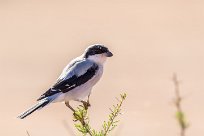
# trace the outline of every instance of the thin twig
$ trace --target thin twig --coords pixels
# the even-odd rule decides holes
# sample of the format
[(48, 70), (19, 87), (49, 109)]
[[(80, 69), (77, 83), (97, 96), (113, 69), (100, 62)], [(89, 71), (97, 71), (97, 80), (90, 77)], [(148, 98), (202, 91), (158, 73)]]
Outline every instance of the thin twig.
[(185, 136), (186, 130), (188, 126), (188, 124), (186, 122), (184, 113), (181, 106), (182, 98), (180, 94), (180, 91), (179, 86), (180, 82), (177, 78), (177, 76), (175, 73), (173, 76), (173, 81), (175, 88), (175, 104), (177, 111), (176, 113), (178, 122), (180, 126), (180, 136)]
[[(81, 110), (79, 107), (77, 111), (73, 109), (72, 112), (73, 110), (73, 115), (75, 119), (75, 121), (79, 121), (87, 133), (91, 136), (93, 136), (89, 126), (88, 122), (87, 122), (85, 117), (87, 116), (83, 114), (88, 114), (87, 113), (87, 111), (89, 106), (85, 106), (83, 102), (83, 105), (79, 105), (83, 108)], [(78, 112), (82, 112), (80, 114), (79, 116), (79, 114), (76, 113)], [(67, 107), (70, 108), (70, 104), (69, 106), (66, 104)], [(83, 115), (81, 116), (80, 116), (81, 114)]]
[(123, 94), (122, 96), (121, 94), (121, 99), (120, 101), (117, 97), (116, 99), (119, 101), (119, 105), (118, 103), (115, 110), (117, 110), (115, 112), (111, 110), (112, 114), (111, 112), (112, 115), (109, 119), (110, 123), (104, 131), (104, 136), (106, 136), (111, 129), (112, 125), (113, 127), (113, 122), (114, 122), (118, 114), (120, 113), (122, 104), (123, 104), (124, 99), (125, 101), (126, 95), (127, 94)]
[[(121, 94), (121, 99), (116, 99), (120, 102), (116, 105), (113, 105), (113, 109), (110, 109), (111, 113), (109, 114), (109, 118), (107, 122), (105, 120), (102, 126), (103, 128), (103, 129), (99, 131), (97, 131), (90, 126), (90, 124), (88, 114), (88, 109), (89, 105), (88, 104), (88, 100), (87, 103), (82, 101), (83, 105), (79, 105), (77, 108), (77, 110), (72, 110), (74, 111), (73, 114), (74, 120), (75, 122), (79, 121), (79, 123), (76, 123), (75, 126), (78, 130), (80, 132), (85, 136), (87, 134), (91, 136), (107, 136), (109, 132), (110, 132), (118, 125), (116, 124), (120, 121), (115, 121), (116, 117), (121, 113), (121, 108), (122, 104), (126, 97), (126, 96), (125, 92), (124, 94)], [(69, 106), (70, 108), (70, 105)]]
[[(78, 115), (79, 114), (73, 113), (73, 115), (76, 117), (79, 118), (78, 120), (80, 121), (81, 125), (85, 128), (86, 131), (90, 136), (93, 136), (88, 123), (85, 120), (87, 120), (84, 118), (84, 116), (81, 117)], [(88, 107), (86, 107), (86, 110), (88, 110)], [(85, 109), (85, 107), (83, 107)], [(82, 106), (82, 105), (81, 105)], [(86, 111), (87, 112), (87, 111)]]
[(27, 129), (26, 132), (27, 136), (31, 136), (28, 131)]

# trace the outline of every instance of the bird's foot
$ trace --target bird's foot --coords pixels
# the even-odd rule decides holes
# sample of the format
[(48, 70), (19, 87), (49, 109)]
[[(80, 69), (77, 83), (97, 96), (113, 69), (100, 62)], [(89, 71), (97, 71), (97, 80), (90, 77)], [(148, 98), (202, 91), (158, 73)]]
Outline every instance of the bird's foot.
[(82, 102), (85, 109), (85, 110), (89, 109), (87, 108), (91, 106), (89, 102), (90, 101), (80, 101)]

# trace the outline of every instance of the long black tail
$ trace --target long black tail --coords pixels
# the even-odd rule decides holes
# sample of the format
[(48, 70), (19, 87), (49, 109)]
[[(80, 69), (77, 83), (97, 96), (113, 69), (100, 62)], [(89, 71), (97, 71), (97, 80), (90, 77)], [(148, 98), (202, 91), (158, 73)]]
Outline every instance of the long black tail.
[(23, 119), (32, 113), (41, 108), (45, 106), (50, 103), (50, 101), (46, 99), (41, 99), (43, 100), (38, 101), (38, 103), (33, 106), (18, 116), (17, 118)]

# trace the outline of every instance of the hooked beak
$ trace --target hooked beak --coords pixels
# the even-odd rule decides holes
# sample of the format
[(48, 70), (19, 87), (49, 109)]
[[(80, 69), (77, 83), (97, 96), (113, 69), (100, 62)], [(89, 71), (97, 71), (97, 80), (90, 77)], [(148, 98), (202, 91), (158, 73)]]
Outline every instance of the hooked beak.
[(107, 52), (106, 53), (106, 57), (112, 57), (114, 55), (109, 51)]

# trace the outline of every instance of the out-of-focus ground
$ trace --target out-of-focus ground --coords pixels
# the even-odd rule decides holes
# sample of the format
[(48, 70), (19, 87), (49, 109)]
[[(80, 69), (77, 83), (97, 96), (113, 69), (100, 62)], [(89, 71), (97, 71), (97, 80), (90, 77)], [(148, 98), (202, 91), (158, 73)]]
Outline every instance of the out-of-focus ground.
[(191, 124), (187, 132), (187, 136), (204, 136), (204, 107), (204, 5), (204, 1), (200, 0), (145, 0), (141, 1), (131, 0), (78, 0), (61, 0), (57, 1), (51, 0), (47, 0), (43, 1), (39, 0), (20, 0), (16, 1), (8, 0), (1, 0), (0, 3), (0, 115), (0, 136), (26, 136), (26, 130), (30, 131), (31, 136), (57, 136), (55, 135), (66, 136), (76, 134), (73, 124), (71, 112), (61, 103), (50, 105), (46, 108), (36, 113), (24, 120), (19, 120), (15, 117), (27, 108), (34, 104), (36, 99), (51, 85), (53, 84), (63, 68), (71, 59), (81, 54), (89, 44), (100, 43), (107, 45), (114, 54), (114, 57), (109, 59), (106, 64), (103, 78), (94, 88), (91, 98), (92, 107), (90, 109), (91, 122), (95, 128), (100, 128), (103, 120), (107, 119), (108, 109), (112, 104), (116, 102), (114, 98), (123, 92), (127, 92), (128, 96), (123, 108), (124, 114), (120, 117), (121, 121), (115, 132), (111, 135), (122, 136), (178, 136), (179, 132), (179, 128), (174, 118), (175, 109), (173, 104), (174, 88), (171, 78), (173, 72), (178, 72), (178, 77), (182, 80), (181, 89), (183, 98), (184, 96), (183, 107)]

